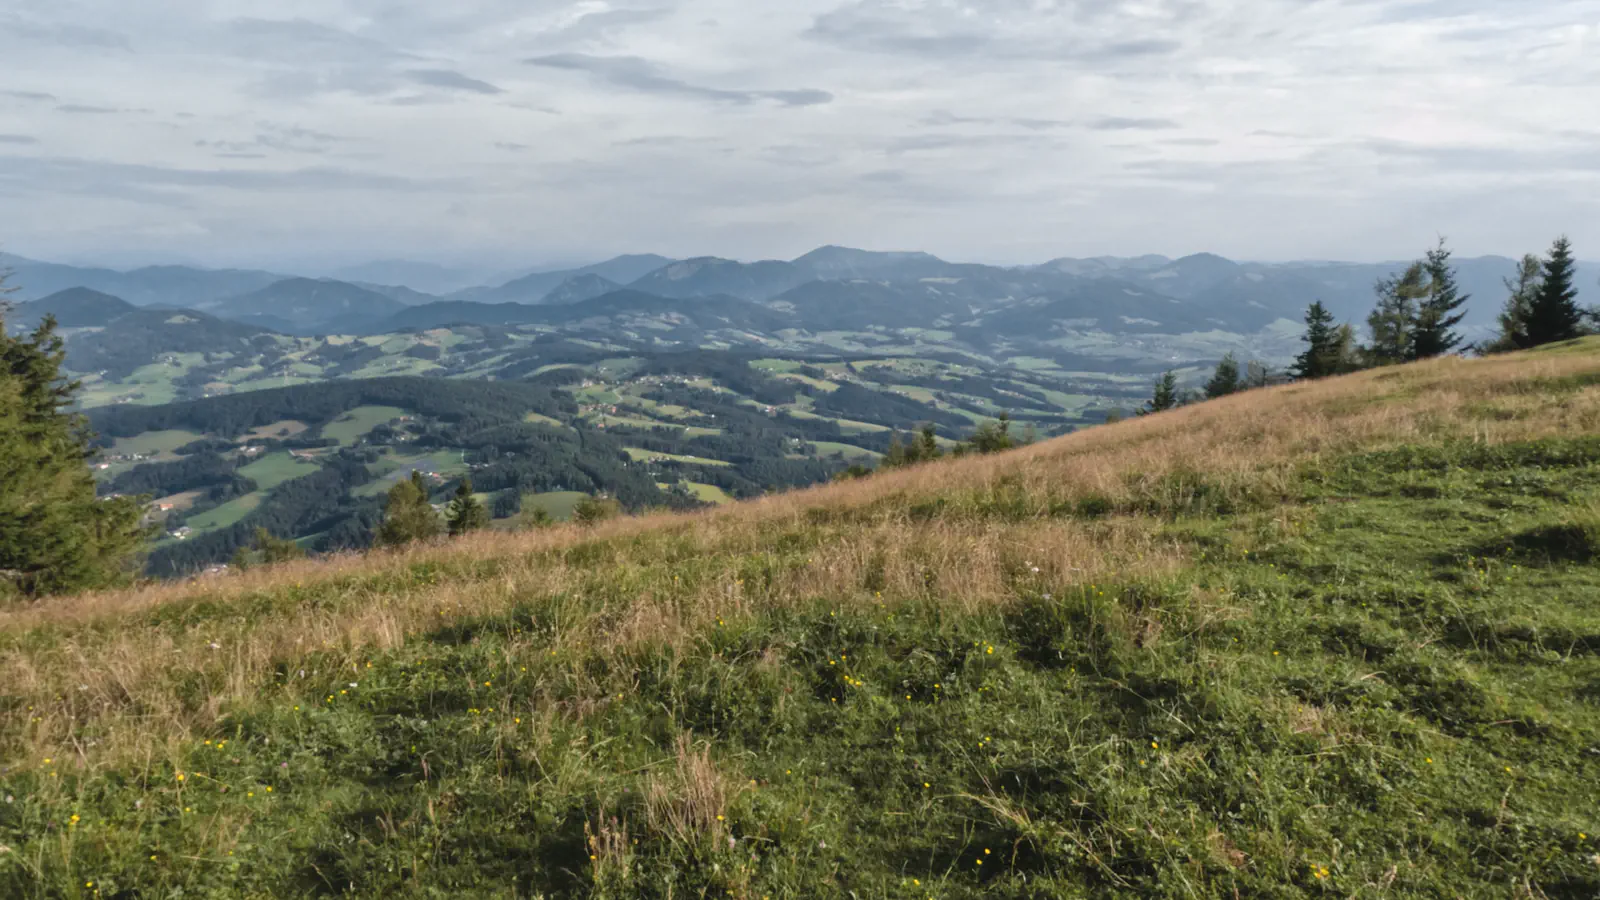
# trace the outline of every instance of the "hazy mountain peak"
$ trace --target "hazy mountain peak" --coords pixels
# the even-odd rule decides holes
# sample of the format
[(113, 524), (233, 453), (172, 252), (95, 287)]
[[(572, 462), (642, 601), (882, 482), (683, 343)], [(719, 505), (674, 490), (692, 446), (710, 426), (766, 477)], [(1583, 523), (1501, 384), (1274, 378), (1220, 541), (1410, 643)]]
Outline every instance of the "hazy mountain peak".
[(541, 299), (543, 304), (569, 304), (590, 300), (618, 290), (622, 286), (615, 282), (592, 272), (569, 276)]
[(134, 311), (136, 307), (117, 297), (90, 288), (76, 287), (63, 290), (18, 307), (18, 320), (31, 324), (49, 315), (54, 316), (60, 326), (66, 328), (103, 326), (115, 319)]

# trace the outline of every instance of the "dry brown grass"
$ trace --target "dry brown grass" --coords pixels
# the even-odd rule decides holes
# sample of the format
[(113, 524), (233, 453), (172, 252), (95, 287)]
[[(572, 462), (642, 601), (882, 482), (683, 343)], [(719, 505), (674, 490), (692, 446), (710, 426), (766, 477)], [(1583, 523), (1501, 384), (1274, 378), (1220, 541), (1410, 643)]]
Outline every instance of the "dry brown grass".
[[(649, 644), (679, 644), (718, 620), (760, 609), (799, 604), (928, 601), (969, 609), (1012, 601), (1033, 571), (1054, 583), (1162, 575), (1185, 563), (1184, 554), (1137, 516), (1090, 522), (1048, 513), (1088, 496), (1127, 502), (1174, 490), (1171, 473), (1197, 473), (1218, 490), (1273, 499), (1289, 490), (1297, 467), (1349, 451), (1451, 437), (1489, 443), (1600, 431), (1600, 387), (1578, 383), (1600, 371), (1600, 354), (1588, 352), (1441, 361), (1253, 392), (1079, 433), (1003, 455), (948, 461), (691, 514), (661, 514), (610, 522), (595, 528), (481, 534), (447, 544), (289, 564), (224, 578), (62, 598), (0, 612), (0, 676), (7, 701), (0, 754), (15, 758), (70, 754), (84, 765), (157, 755), (213, 728), (224, 710), (272, 696), (275, 671), (299, 669), (307, 659), (358, 669), (370, 655), (456, 622), (500, 615), (522, 603), (554, 604), (557, 633), (540, 639), (570, 655), (619, 656)], [(1160, 639), (1160, 620), (1129, 621), (1135, 642)], [(1010, 504), (1008, 516), (962, 514), (999, 500)], [(947, 506), (919, 520), (912, 510), (940, 500)], [(1212, 614), (1232, 615), (1219, 601)]]
[(692, 735), (684, 733), (677, 738), (675, 745), (675, 765), (670, 772), (652, 775), (647, 784), (645, 803), (646, 820), (651, 832), (686, 845), (719, 844), (727, 839), (728, 829), (726, 817), (731, 803), (741, 790), (736, 779), (725, 774), (712, 759), (709, 744), (695, 741)]

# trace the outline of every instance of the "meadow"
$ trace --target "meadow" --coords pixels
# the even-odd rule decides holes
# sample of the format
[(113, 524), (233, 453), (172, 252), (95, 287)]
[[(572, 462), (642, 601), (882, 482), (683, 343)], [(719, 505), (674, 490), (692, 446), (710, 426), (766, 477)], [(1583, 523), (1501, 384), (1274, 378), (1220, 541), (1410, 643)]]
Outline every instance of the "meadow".
[(1007, 453), (945, 461), (698, 512), (472, 537), (436, 545), (254, 569), (238, 576), (62, 598), (0, 611), (0, 894), (21, 897), (259, 896), (894, 898), (1041, 897), (1596, 897), (1600, 882), (1600, 340), (1501, 357), (1450, 359), (1270, 388), (1080, 432)]

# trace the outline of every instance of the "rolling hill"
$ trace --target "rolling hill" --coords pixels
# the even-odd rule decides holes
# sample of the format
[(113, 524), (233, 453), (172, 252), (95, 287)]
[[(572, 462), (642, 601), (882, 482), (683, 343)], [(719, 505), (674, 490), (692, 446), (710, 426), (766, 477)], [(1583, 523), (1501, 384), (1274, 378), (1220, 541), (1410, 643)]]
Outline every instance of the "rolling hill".
[(1600, 889), (1594, 790), (1600, 771), (1600, 341), (1469, 362), (1455, 358), (1255, 391), (1063, 437), (1007, 454), (946, 461), (708, 511), (464, 539), (407, 551), (293, 564), (218, 579), (71, 598), (0, 612), (5, 806), (0, 806), (0, 883), (11, 896), (118, 895), (685, 897), (932, 897), (1595, 896)]
[(45, 262), (0, 252), (0, 268), (12, 270), (11, 285), (19, 289), (16, 299), (24, 301), (38, 299), (69, 288), (85, 287), (113, 295), (139, 306), (153, 305), (194, 308), (225, 298), (261, 289), (285, 276), (253, 270), (214, 270), (183, 266), (153, 266), (124, 271), (95, 267), (82, 267)]
[(409, 308), (407, 303), (381, 292), (338, 281), (322, 279), (293, 278), (275, 282), (259, 290), (213, 302), (201, 307), (215, 315), (292, 334), (370, 333), (376, 325)]

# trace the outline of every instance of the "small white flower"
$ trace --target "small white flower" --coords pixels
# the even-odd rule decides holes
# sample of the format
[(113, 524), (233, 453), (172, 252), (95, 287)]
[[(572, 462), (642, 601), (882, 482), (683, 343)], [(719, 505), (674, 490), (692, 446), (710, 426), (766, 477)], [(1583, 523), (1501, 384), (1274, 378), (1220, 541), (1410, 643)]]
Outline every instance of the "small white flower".
[(209, 643), (209, 648), (213, 650), (221, 650), (221, 645), (214, 641)]

